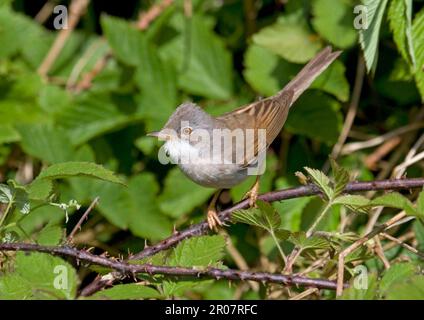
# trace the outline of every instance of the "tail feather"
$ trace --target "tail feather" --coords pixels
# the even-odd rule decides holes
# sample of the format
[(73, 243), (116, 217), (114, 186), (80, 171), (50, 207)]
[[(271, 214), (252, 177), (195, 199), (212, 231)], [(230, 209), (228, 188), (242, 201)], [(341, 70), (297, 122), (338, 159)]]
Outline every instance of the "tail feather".
[(327, 47), (305, 65), (305, 67), (284, 87), (280, 93), (292, 90), (294, 93), (292, 103), (293, 104), (297, 99), (312, 83), (341, 53), (341, 51), (332, 52), (331, 47)]

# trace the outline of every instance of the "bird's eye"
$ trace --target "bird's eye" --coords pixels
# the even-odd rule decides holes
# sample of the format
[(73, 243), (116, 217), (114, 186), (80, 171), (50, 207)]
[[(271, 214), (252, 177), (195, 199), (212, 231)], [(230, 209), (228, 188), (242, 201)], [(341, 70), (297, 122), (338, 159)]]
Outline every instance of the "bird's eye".
[(192, 132), (193, 131), (191, 127), (185, 127), (182, 129), (182, 133), (185, 135), (190, 135)]

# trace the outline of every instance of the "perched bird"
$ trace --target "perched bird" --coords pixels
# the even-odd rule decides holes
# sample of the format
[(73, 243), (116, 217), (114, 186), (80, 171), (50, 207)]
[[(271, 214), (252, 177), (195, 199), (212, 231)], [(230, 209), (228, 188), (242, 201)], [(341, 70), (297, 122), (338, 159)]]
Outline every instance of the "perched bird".
[(164, 127), (159, 131), (147, 134), (165, 141), (163, 149), (171, 162), (177, 163), (185, 175), (193, 181), (202, 186), (220, 189), (215, 194), (208, 208), (207, 217), (209, 227), (213, 229), (222, 224), (216, 212), (215, 205), (221, 190), (239, 184), (250, 175), (257, 175), (256, 182), (247, 194), (251, 207), (255, 204), (258, 195), (259, 183), (259, 176), (263, 173), (264, 155), (267, 149), (280, 132), (286, 120), (290, 108), (297, 99), (326, 68), (340, 55), (340, 51), (332, 52), (331, 48), (327, 47), (314, 57), (283, 89), (273, 96), (241, 107), (235, 110), (216, 117), (211, 116), (198, 106), (190, 102), (181, 104), (170, 117)]

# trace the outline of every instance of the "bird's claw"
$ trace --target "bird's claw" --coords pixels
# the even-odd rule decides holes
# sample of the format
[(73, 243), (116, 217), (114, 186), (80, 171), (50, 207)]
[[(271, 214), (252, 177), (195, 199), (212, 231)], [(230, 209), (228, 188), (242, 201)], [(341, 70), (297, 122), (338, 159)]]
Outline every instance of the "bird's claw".
[(209, 209), (207, 213), (207, 219), (208, 225), (210, 229), (215, 231), (216, 233), (218, 230), (218, 226), (220, 227), (224, 225), (217, 214), (216, 210), (214, 209)]

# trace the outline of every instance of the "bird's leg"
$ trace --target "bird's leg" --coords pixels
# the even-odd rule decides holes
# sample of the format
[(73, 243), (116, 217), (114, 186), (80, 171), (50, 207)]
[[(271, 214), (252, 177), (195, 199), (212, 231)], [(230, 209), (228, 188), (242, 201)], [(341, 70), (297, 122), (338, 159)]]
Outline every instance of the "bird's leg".
[(208, 207), (207, 214), (207, 221), (210, 229), (216, 231), (217, 231), (217, 225), (222, 226), (223, 224), (219, 218), (217, 214), (216, 207), (216, 203), (220, 194), (222, 190), (218, 190), (214, 195)]
[(256, 204), (257, 199), (259, 194), (260, 178), (259, 174), (256, 178), (254, 185), (251, 188), (245, 195), (243, 199), (249, 198), (249, 205), (250, 207), (254, 207)]

